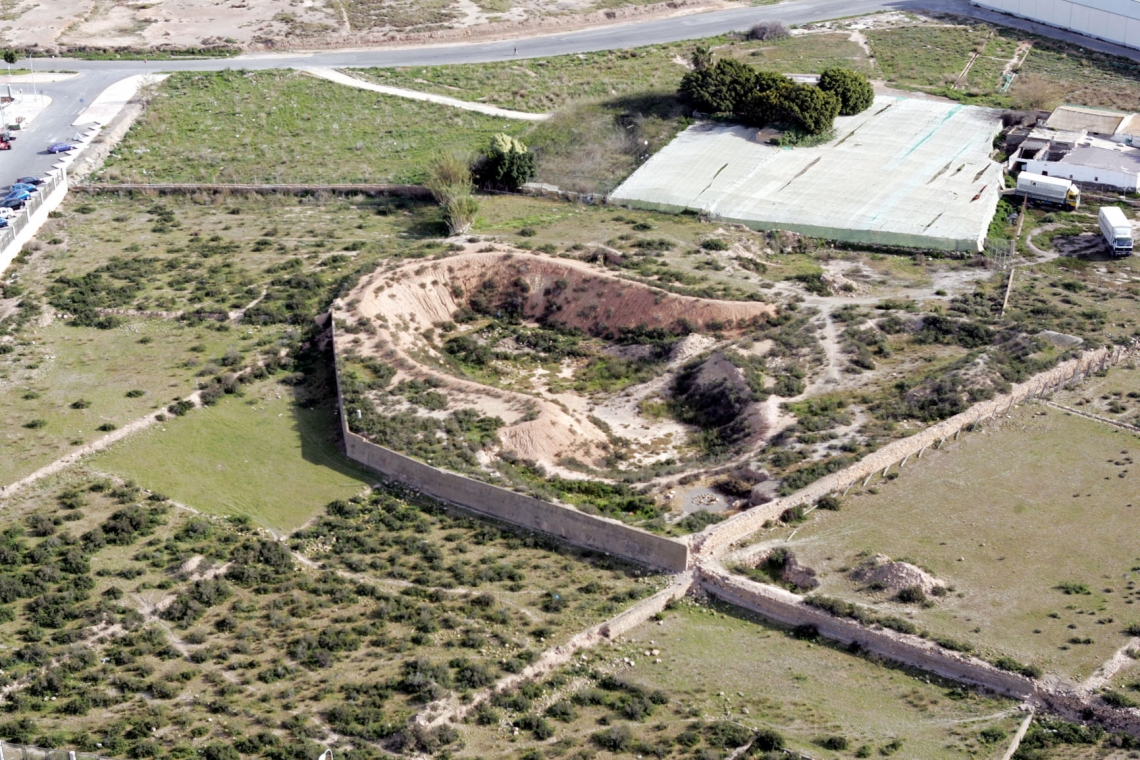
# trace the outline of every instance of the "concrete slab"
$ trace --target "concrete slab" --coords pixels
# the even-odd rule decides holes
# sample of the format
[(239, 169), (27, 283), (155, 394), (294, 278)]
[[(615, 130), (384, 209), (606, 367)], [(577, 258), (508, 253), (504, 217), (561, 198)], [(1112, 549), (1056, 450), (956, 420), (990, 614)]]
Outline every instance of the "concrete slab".
[(169, 74), (141, 74), (122, 79), (106, 88), (79, 116), (71, 125), (76, 126), (95, 124), (107, 125), (136, 94), (142, 86), (162, 82)]
[(836, 119), (836, 138), (821, 146), (809, 148), (781, 148), (758, 142), (756, 128), (703, 122), (687, 129), (643, 165), (609, 196), (613, 203), (668, 211), (695, 210), (725, 221), (741, 223), (756, 229), (783, 229), (832, 240), (939, 250), (980, 251), (1002, 189), (1002, 167), (990, 159), (993, 139), (1000, 129), (1000, 111), (921, 99), (879, 96), (864, 114)]

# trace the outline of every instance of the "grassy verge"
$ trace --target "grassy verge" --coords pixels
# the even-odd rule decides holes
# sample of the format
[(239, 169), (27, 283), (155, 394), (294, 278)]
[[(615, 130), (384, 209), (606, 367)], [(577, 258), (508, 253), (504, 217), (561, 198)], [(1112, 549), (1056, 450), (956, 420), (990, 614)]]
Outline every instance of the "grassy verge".
[(651, 92), (674, 91), (687, 69), (687, 61), (696, 44), (710, 45), (717, 56), (739, 58), (762, 69), (794, 73), (815, 73), (838, 63), (848, 63), (856, 68), (867, 69), (870, 65), (858, 45), (842, 34), (815, 34), (764, 43), (721, 37), (620, 50), (479, 64), (375, 69), (350, 69), (348, 73), (371, 81), (484, 102), (523, 111), (551, 112), (579, 100), (600, 100)]

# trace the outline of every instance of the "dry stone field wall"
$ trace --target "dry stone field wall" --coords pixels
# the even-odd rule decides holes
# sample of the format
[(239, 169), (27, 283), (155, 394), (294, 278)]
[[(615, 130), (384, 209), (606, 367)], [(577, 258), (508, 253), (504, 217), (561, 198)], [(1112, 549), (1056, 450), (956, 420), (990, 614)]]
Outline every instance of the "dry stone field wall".
[(546, 533), (579, 546), (603, 552), (654, 568), (674, 572), (684, 571), (688, 565), (689, 548), (685, 542), (656, 535), (605, 517), (589, 515), (573, 508), (544, 501), (430, 466), (372, 443), (348, 430), (345, 423), (343, 430), (347, 456), (369, 468), (436, 499), (521, 527)]
[(788, 508), (810, 503), (830, 493), (842, 492), (878, 473), (884, 473), (895, 464), (904, 466), (910, 457), (921, 457), (924, 451), (956, 435), (963, 429), (1008, 411), (1012, 406), (1082, 381), (1088, 375), (1118, 363), (1134, 353), (1135, 349), (1116, 346), (1090, 351), (1013, 387), (1009, 393), (975, 404), (964, 412), (935, 424), (916, 434), (896, 441), (870, 454), (852, 466), (827, 476), (791, 495), (748, 510), (710, 528), (693, 538), (693, 562), (699, 561), (699, 557), (721, 556), (732, 545), (762, 528), (766, 522), (776, 519)]
[(771, 585), (758, 583), (732, 573), (713, 559), (702, 564), (698, 572), (699, 583), (705, 592), (722, 600), (757, 613), (765, 618), (790, 627), (812, 626), (825, 638), (845, 644), (855, 644), (869, 652), (955, 681), (985, 688), (1001, 694), (1021, 699), (1029, 698), (1037, 693), (1037, 684), (1033, 679), (1001, 670), (979, 659), (947, 650), (918, 636), (900, 633), (889, 629), (868, 627), (856, 621), (836, 617), (824, 610), (810, 606), (793, 593)]

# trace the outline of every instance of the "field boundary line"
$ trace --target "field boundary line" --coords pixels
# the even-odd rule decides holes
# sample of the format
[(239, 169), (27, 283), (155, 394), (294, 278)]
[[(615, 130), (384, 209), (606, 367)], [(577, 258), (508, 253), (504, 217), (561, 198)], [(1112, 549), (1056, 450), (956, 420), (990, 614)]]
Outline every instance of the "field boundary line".
[(303, 67), (301, 71), (314, 77), (344, 86), (417, 101), (427, 102), (480, 113), (490, 116), (516, 120), (536, 122), (544, 121), (550, 119), (550, 114), (543, 113), (539, 114), (512, 110), (486, 104), (468, 101), (437, 94), (373, 83), (352, 76), (338, 69), (323, 67)]
[(519, 672), (505, 676), (492, 685), (474, 694), (468, 702), (461, 702), (454, 696), (429, 704), (412, 719), (417, 723), (429, 727), (459, 721), (494, 694), (508, 690), (525, 681), (535, 679), (570, 661), (571, 656), (584, 649), (589, 649), (617, 637), (649, 620), (654, 615), (663, 611), (667, 605), (686, 596), (694, 585), (695, 575), (692, 570), (673, 575), (666, 587), (606, 620), (574, 635), (565, 643), (544, 651), (536, 661)]
[(165, 194), (188, 194), (200, 192), (243, 194), (313, 194), (320, 193), (381, 195), (428, 199), (432, 197), (428, 189), (420, 185), (392, 184), (300, 184), (283, 183), (265, 184), (241, 183), (228, 184), (222, 183), (87, 183), (73, 185), (71, 189), (77, 192), (92, 194), (134, 192)]
[(1029, 713), (1019, 727), (1012, 740), (1010, 745), (1004, 754), (1001, 760), (1010, 760), (1018, 749), (1033, 720), (1035, 713), (1031, 706)]
[(1105, 424), (1131, 432), (1140, 434), (1140, 427), (1134, 426), (1130, 424), (1073, 408), (1050, 400), (1045, 400), (1045, 404), (1068, 413)]
[(1137, 350), (1135, 345), (1104, 347), (1086, 352), (1079, 357), (1058, 365), (1014, 386), (1010, 392), (975, 404), (962, 413), (933, 424), (908, 437), (895, 440), (844, 469), (821, 478), (796, 492), (741, 512), (690, 537), (692, 562), (698, 562), (700, 557), (721, 556), (735, 544), (761, 529), (767, 521), (776, 519), (788, 508), (808, 504), (828, 494), (839, 492), (878, 473), (885, 475), (889, 468), (910, 456), (938, 446), (948, 438), (1011, 410), (1014, 405), (1045, 396), (1061, 388), (1083, 382), (1089, 375), (1121, 362)]
[[(36, 470), (30, 474), (5, 486), (0, 486), (0, 499), (12, 497), (18, 491), (39, 480), (62, 471), (87, 456), (103, 451), (115, 443), (167, 419), (170, 415), (165, 407), (160, 410), (151, 412), (95, 440)], [(200, 390), (181, 400), (193, 403), (196, 408), (200, 406)]]

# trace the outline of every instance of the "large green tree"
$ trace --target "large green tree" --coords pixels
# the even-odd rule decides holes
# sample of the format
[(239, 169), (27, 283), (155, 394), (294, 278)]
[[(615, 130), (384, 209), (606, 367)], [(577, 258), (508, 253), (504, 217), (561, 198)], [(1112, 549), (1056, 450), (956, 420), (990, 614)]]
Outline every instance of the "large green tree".
[(831, 93), (838, 97), (841, 103), (840, 114), (845, 115), (852, 115), (862, 112), (871, 106), (874, 96), (873, 87), (865, 75), (842, 67), (832, 67), (823, 71), (819, 77), (818, 88), (823, 91)]
[(781, 91), (783, 106), (790, 122), (797, 124), (811, 134), (820, 134), (832, 128), (835, 117), (840, 113), (841, 101), (837, 96), (809, 85), (795, 85), (792, 87)]
[(679, 89), (679, 95), (683, 101), (695, 110), (711, 114), (735, 113), (748, 95), (755, 90), (758, 72), (752, 67), (733, 59), (722, 59), (709, 67), (692, 71), (683, 76)]

